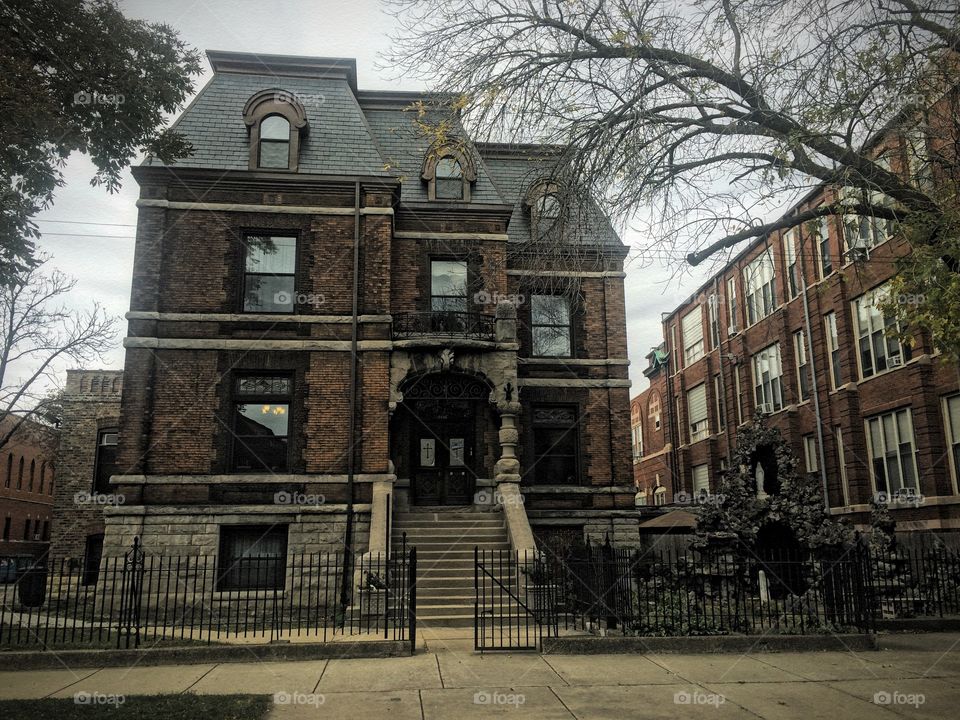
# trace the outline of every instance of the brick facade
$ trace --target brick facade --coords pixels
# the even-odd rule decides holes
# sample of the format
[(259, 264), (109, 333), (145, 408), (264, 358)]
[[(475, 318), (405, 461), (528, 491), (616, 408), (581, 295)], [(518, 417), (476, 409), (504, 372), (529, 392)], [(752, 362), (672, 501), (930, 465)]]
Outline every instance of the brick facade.
[[(47, 551), (50, 538), (51, 511), (55, 486), (56, 454), (59, 437), (56, 429), (26, 420), (0, 451), (0, 523), (2, 530), (0, 537), (0, 558), (27, 557), (39, 557)], [(0, 434), (5, 435), (17, 420), (8, 417), (0, 421)]]

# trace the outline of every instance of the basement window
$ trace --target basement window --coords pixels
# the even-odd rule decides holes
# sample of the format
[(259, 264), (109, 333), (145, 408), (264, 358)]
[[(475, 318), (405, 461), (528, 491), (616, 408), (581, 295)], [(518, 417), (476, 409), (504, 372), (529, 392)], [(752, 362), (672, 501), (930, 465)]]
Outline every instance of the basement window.
[(250, 525), (246, 526), (221, 526), (220, 531), (219, 551), (217, 561), (217, 580), (216, 587), (218, 591), (235, 590), (283, 590), (285, 583), (288, 527), (284, 525)]

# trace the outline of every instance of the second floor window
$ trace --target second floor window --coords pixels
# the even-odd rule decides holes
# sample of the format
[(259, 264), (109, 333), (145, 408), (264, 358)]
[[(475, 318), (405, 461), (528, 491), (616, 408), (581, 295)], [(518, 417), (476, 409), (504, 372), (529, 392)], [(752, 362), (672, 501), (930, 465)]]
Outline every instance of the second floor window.
[(911, 412), (908, 408), (867, 419), (868, 444), (875, 489), (878, 492), (893, 494), (916, 492), (918, 488), (914, 438)]
[(861, 378), (866, 378), (889, 369), (901, 366), (910, 356), (909, 347), (901, 345), (895, 334), (898, 330), (898, 324), (895, 318), (885, 317), (877, 307), (877, 303), (885, 296), (886, 288), (882, 287), (867, 293), (854, 302), (854, 319), (857, 332), (859, 355), (861, 363)]
[(97, 437), (97, 443), (95, 461), (94, 492), (105, 494), (112, 492), (109, 482), (111, 475), (117, 474), (117, 450), (119, 434), (117, 427), (99, 430)]
[(706, 384), (703, 383), (687, 392), (687, 414), (689, 426), (689, 438), (691, 443), (707, 438), (709, 434), (708, 409), (706, 391)]
[(233, 434), (233, 467), (235, 471), (272, 472), (282, 472), (288, 468), (288, 438), (292, 389), (292, 378), (284, 376), (250, 375), (237, 378), (234, 390)]
[(532, 295), (531, 302), (532, 355), (539, 357), (570, 357), (572, 353), (570, 311), (569, 299), (559, 295)]
[(700, 305), (682, 318), (681, 325), (684, 354), (684, 366), (688, 366), (703, 356), (704, 351), (702, 315)]
[(837, 389), (842, 384), (841, 375), (841, 366), (840, 351), (836, 319), (836, 313), (830, 312), (824, 317), (831, 383), (832, 389)]
[(809, 372), (808, 351), (805, 332), (802, 329), (794, 334), (794, 341), (795, 359), (797, 375), (799, 400), (804, 401), (808, 399), (810, 394), (810, 381)]
[(783, 407), (782, 370), (780, 348), (777, 343), (762, 350), (753, 356), (752, 361), (756, 408), (765, 413), (779, 412)]
[(259, 136), (259, 167), (273, 169), (287, 169), (290, 164), (290, 124), (287, 119), (278, 115), (271, 115), (261, 120)]
[(431, 310), (435, 312), (467, 312), (467, 265), (465, 261), (455, 260), (433, 260), (431, 264)]
[(748, 320), (750, 326), (773, 312), (776, 306), (775, 281), (775, 272), (773, 258), (768, 248), (764, 253), (751, 262), (744, 270), (744, 283), (746, 290), (746, 301)]
[(296, 236), (247, 235), (244, 240), (245, 250), (243, 312), (291, 313), (295, 304), (295, 280), (297, 245)]

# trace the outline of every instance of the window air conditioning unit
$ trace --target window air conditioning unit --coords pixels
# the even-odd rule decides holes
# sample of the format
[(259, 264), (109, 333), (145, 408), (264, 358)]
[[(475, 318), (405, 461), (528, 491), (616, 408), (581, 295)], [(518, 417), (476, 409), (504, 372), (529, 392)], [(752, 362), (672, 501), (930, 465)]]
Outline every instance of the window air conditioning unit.
[(34, 541), (40, 541), (41, 539), (41, 535), (38, 533), (33, 536)]
[(893, 367), (899, 367), (903, 365), (903, 359), (902, 355), (893, 355), (888, 357), (888, 366), (892, 368)]
[(735, 335), (739, 332), (736, 326), (734, 325), (730, 325), (727, 329), (727, 334), (731, 337)]
[(773, 403), (761, 403), (757, 405), (757, 411), (763, 414), (773, 414)]
[(846, 251), (845, 256), (849, 262), (866, 262), (869, 258), (869, 251), (863, 247), (854, 247)]

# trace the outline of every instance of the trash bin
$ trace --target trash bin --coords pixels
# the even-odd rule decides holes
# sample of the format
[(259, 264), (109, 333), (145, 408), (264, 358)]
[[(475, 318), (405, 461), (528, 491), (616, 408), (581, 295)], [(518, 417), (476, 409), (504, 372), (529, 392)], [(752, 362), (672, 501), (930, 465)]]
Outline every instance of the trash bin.
[(46, 593), (47, 577), (47, 568), (41, 564), (31, 564), (20, 573), (17, 583), (19, 602), (24, 607), (39, 607), (43, 605)]

